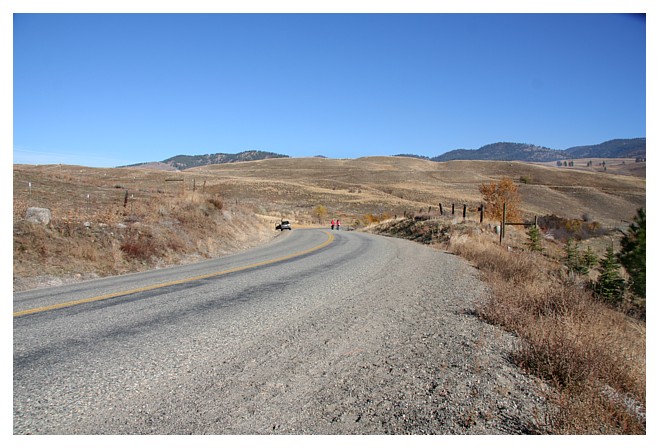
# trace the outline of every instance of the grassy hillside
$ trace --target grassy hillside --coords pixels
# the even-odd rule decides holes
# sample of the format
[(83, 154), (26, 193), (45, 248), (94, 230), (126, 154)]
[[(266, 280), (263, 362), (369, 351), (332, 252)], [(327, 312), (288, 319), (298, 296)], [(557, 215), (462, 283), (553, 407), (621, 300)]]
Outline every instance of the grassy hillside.
[(232, 165), (221, 165), (202, 167), (187, 171), (187, 175), (207, 179), (226, 196), (237, 197), (263, 208), (269, 214), (281, 214), (301, 219), (317, 204), (325, 205), (330, 212), (347, 220), (356, 218), (366, 213), (387, 213), (400, 215), (407, 211), (417, 211), (424, 208), (466, 203), (473, 209), (481, 200), (478, 185), (508, 176), (518, 183), (523, 202), (522, 208), (526, 216), (553, 214), (570, 218), (579, 218), (586, 214), (608, 226), (615, 226), (634, 215), (637, 208), (645, 205), (645, 180), (638, 177), (617, 175), (612, 173), (561, 168), (517, 162), (473, 161), (455, 161), (440, 163), (405, 157), (370, 157), (352, 160), (318, 159), (279, 159)]
[[(291, 220), (295, 226), (318, 224), (312, 213), (315, 206), (322, 205), (328, 210), (323, 226), (333, 217), (341, 218), (345, 227), (367, 224), (366, 216), (396, 215), (437, 209), (440, 202), (449, 213), (451, 203), (456, 203), (456, 216), (461, 216), (462, 203), (470, 205), (468, 219), (476, 219), (476, 208), (481, 199), (478, 187), (482, 183), (508, 176), (517, 182), (522, 196), (522, 210), (527, 217), (555, 214), (564, 218), (580, 219), (585, 215), (609, 228), (619, 226), (634, 215), (637, 208), (645, 205), (645, 180), (638, 177), (512, 162), (456, 161), (441, 163), (406, 157), (372, 157), (353, 160), (341, 160), (318, 158), (276, 159), (199, 167), (176, 173), (142, 168), (101, 169), (60, 165), (40, 166), (14, 165), (14, 266), (15, 288), (32, 287), (39, 283), (27, 279), (41, 277), (78, 279), (128, 272), (224, 254), (258, 244), (275, 236), (274, 223), (283, 218)], [(52, 221), (47, 227), (29, 223), (24, 219), (27, 207), (44, 207), (52, 210)]]

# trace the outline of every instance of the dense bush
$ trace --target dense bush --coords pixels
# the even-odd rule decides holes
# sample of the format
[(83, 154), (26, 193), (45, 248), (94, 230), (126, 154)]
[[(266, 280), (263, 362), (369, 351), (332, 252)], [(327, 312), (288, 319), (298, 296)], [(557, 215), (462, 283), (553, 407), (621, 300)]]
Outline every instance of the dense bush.
[(555, 215), (546, 215), (538, 218), (538, 225), (544, 233), (551, 233), (555, 239), (562, 242), (566, 242), (571, 239), (577, 241), (599, 236), (605, 235), (608, 231), (602, 227), (601, 224), (595, 221), (591, 221), (589, 216), (584, 215), (583, 219), (570, 219), (559, 217)]
[(132, 258), (145, 261), (158, 255), (160, 251), (154, 237), (149, 233), (145, 233), (137, 231), (130, 231), (127, 235), (126, 239), (122, 242), (120, 248), (126, 255)]

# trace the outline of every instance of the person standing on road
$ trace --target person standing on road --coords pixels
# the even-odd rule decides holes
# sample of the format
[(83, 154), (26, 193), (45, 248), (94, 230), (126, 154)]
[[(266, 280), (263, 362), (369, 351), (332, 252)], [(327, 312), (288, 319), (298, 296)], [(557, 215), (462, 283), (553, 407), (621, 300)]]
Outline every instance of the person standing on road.
[(334, 230), (335, 222), (335, 221), (333, 218), (331, 221), (331, 229)]
[(340, 228), (340, 222), (337, 218), (336, 223), (336, 229), (339, 230)]

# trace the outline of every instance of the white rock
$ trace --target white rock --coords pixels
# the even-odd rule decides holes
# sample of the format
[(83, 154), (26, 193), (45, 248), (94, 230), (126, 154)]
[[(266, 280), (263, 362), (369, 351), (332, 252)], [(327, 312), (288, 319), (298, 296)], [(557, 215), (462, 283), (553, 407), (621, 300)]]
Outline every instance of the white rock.
[(48, 208), (29, 207), (26, 211), (25, 219), (33, 223), (46, 225), (50, 223), (51, 219), (51, 212)]

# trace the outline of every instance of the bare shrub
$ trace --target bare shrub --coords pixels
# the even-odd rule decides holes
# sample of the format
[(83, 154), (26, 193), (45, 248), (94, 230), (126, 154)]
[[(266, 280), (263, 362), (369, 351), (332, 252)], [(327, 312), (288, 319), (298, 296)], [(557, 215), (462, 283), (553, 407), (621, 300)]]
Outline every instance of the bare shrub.
[(123, 252), (128, 256), (140, 260), (148, 260), (158, 255), (160, 251), (156, 244), (155, 240), (151, 234), (147, 234), (136, 231), (131, 231), (122, 243), (120, 247)]
[(549, 215), (538, 217), (538, 226), (546, 233), (551, 233), (556, 240), (566, 242), (570, 239), (578, 240), (578, 241), (607, 234), (607, 230), (597, 221), (592, 221), (588, 215), (584, 214), (584, 216), (581, 220), (577, 219), (570, 219), (564, 218), (554, 215)]
[(376, 224), (393, 218), (391, 214), (387, 212), (383, 212), (378, 214), (368, 213), (362, 216), (362, 222), (366, 225)]
[(222, 210), (223, 208), (223, 203), (221, 200), (221, 199), (213, 197), (214, 198), (211, 198), (207, 199), (207, 202), (213, 206), (218, 210)]

